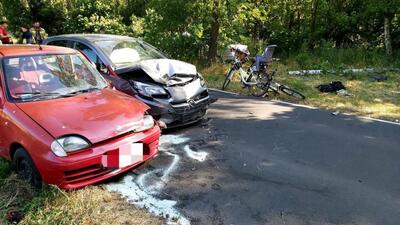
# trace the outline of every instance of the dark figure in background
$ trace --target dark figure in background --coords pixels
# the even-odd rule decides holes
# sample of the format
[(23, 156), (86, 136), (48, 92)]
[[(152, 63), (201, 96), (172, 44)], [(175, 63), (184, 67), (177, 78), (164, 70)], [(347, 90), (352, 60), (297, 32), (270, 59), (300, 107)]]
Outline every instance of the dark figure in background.
[(12, 44), (13, 42), (11, 38), (8, 33), (7, 29), (8, 27), (8, 23), (5, 21), (1, 21), (0, 24), (0, 39), (3, 45), (4, 44)]
[(24, 25), (22, 26), (21, 27), (21, 33), (22, 31), (21, 37), (19, 42), (22, 44), (32, 44), (33, 40), (32, 34), (29, 30), (29, 27)]
[(40, 26), (40, 22), (37, 21), (33, 23), (33, 27), (31, 28), (31, 32), (33, 36), (33, 43), (38, 44), (42, 44), (43, 40), (48, 36), (45, 30), (45, 29)]

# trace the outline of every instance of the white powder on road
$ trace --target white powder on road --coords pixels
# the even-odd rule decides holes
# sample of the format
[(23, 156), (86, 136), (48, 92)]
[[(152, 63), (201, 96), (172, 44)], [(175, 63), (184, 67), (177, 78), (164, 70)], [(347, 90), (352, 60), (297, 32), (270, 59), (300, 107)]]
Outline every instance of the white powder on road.
[(164, 149), (162, 147), (163, 144), (171, 144), (175, 145), (184, 143), (190, 140), (189, 138), (184, 137), (181, 135), (162, 135), (160, 138), (160, 151), (163, 151)]
[[(181, 156), (177, 154), (185, 152), (189, 158), (202, 162), (206, 160), (208, 153), (206, 152), (197, 152), (192, 150), (188, 144), (184, 145), (183, 149), (174, 149), (174, 145), (180, 145), (191, 140), (181, 135), (164, 135), (160, 137), (160, 153), (173, 157), (172, 162), (167, 167), (153, 170), (138, 176), (131, 175), (127, 175), (121, 182), (107, 185), (107, 190), (119, 193), (127, 199), (130, 203), (142, 208), (146, 208), (149, 212), (167, 219), (167, 224), (171, 224), (190, 225), (190, 221), (180, 212), (175, 207), (177, 203), (176, 201), (157, 198), (169, 180), (171, 173), (175, 171), (178, 167)], [(161, 177), (157, 176), (158, 173), (162, 173)]]
[(192, 150), (189, 145), (186, 145), (184, 148), (185, 153), (186, 151), (187, 156), (198, 161), (202, 162), (206, 160), (208, 153), (206, 152), (197, 152)]
[(175, 209), (176, 201), (171, 200), (159, 199), (149, 194), (140, 187), (135, 181), (133, 175), (127, 175), (122, 181), (121, 183), (107, 185), (107, 189), (110, 191), (117, 192), (126, 198), (131, 203), (141, 208), (146, 208), (149, 212), (167, 219), (168, 224), (190, 225), (190, 221), (183, 216), (179, 211)]

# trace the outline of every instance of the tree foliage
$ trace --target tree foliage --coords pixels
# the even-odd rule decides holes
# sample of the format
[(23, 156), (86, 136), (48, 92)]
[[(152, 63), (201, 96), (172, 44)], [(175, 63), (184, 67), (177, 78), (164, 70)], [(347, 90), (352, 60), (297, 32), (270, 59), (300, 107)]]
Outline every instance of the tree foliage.
[(215, 58), (228, 44), (240, 42), (249, 45), (253, 51), (260, 51), (266, 45), (271, 43), (278, 44), (280, 50), (289, 53), (324, 47), (341, 48), (353, 47), (378, 50), (384, 50), (388, 40), (395, 51), (400, 45), (400, 0), (217, 0), (0, 0), (2, 11), (2, 16), (9, 20), (11, 30), (16, 32), (21, 24), (30, 24), (34, 20), (40, 20), (50, 35), (66, 33), (96, 33), (100, 32), (133, 36), (143, 38), (174, 57), (187, 58)]

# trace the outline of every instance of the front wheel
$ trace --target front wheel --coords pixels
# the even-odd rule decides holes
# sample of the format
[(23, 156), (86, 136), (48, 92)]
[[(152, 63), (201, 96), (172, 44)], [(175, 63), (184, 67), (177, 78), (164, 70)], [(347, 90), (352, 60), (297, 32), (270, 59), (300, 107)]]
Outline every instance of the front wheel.
[(26, 150), (22, 148), (18, 148), (14, 154), (13, 159), (13, 165), (18, 175), (23, 179), (29, 182), (33, 186), (36, 188), (40, 188), (42, 184), (42, 181), (40, 176), (32, 159), (29, 155)]
[(256, 97), (262, 97), (267, 93), (269, 88), (270, 88), (270, 81), (266, 75), (262, 74), (250, 74), (247, 80), (245, 81), (249, 83), (248, 88), (250, 94)]
[(230, 69), (226, 75), (224, 82), (222, 86), (222, 90), (225, 90), (229, 84), (232, 78), (235, 71), (231, 68)]
[(288, 87), (284, 85), (283, 84), (280, 88), (281, 91), (286, 94), (293, 97), (303, 99), (303, 101), (306, 97), (301, 93)]

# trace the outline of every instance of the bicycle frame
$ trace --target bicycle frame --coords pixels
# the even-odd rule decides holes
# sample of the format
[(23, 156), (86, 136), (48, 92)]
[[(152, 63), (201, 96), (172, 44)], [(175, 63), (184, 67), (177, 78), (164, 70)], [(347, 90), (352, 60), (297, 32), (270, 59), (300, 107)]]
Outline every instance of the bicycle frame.
[[(246, 72), (241, 66), (239, 69), (233, 69), (233, 67), (231, 67), (231, 70), (233, 70), (233, 73), (237, 73), (235, 72), (239, 71), (240, 79), (242, 83), (248, 86), (255, 85), (258, 83), (256, 82), (249, 82), (245, 80), (251, 75), (252, 72), (250, 68), (250, 72)], [(237, 60), (239, 59), (235, 59), (235, 62), (239, 61)], [(232, 75), (231, 79), (232, 78), (234, 74), (232, 74)]]

